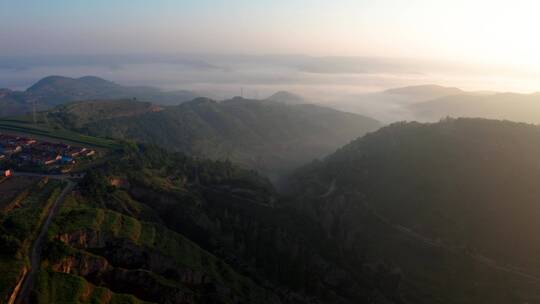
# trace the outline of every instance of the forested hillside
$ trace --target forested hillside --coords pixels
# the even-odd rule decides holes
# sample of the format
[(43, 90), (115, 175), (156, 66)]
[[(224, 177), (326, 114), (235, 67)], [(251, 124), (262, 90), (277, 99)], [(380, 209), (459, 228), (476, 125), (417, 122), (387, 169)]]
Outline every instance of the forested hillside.
[(200, 98), (174, 107), (166, 107), (161, 110), (147, 111), (112, 117), (108, 113), (118, 113), (123, 106), (129, 108), (124, 112), (140, 107), (140, 103), (127, 104), (113, 101), (96, 105), (91, 112), (87, 110), (84, 102), (77, 104), (59, 107), (45, 114), (48, 123), (89, 134), (155, 144), (171, 151), (180, 151), (191, 155), (223, 160), (227, 159), (246, 167), (256, 169), (274, 178), (281, 174), (319, 157), (333, 152), (342, 145), (366, 133), (376, 129), (381, 125), (376, 121), (364, 116), (342, 112), (314, 105), (287, 105), (279, 102), (252, 100), (237, 98), (220, 102), (204, 98)]
[(291, 194), (294, 198), (293, 206), (325, 227), (325, 231), (339, 243), (342, 250), (350, 250), (362, 257), (381, 257), (402, 270), (404, 275), (401, 293), (407, 303), (536, 303), (540, 295), (539, 231), (540, 189), (536, 186), (540, 178), (540, 128), (532, 125), (481, 119), (449, 119), (433, 124), (397, 123), (352, 142), (324, 160), (305, 167), (297, 172), (292, 179)]
[[(396, 291), (400, 277), (388, 266), (367, 261), (335, 250), (336, 244), (328, 238), (317, 223), (291, 209), (283, 207), (268, 181), (252, 172), (243, 170), (228, 163), (198, 160), (180, 155), (170, 155), (162, 150), (148, 146), (125, 146), (122, 154), (88, 173), (73, 193), (68, 196), (51, 226), (38, 279), (32, 297), (34, 303), (82, 302), (138, 303), (142, 301), (160, 303), (400, 303)], [(350, 268), (351, 262), (363, 267)]]

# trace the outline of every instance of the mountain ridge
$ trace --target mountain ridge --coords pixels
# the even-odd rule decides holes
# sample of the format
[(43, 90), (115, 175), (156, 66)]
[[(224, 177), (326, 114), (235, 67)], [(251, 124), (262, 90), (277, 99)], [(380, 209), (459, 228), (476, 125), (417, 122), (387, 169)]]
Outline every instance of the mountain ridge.
[[(73, 112), (73, 107), (60, 107), (45, 113), (48, 122), (62, 128), (69, 128), (85, 133), (114, 138), (126, 139), (155, 144), (170, 150), (213, 159), (229, 159), (242, 165), (275, 175), (332, 152), (340, 146), (359, 136), (378, 128), (380, 123), (368, 117), (339, 111), (315, 105), (288, 105), (283, 103), (235, 98), (218, 102), (207, 98), (198, 98), (176, 106), (166, 107), (158, 111), (143, 111), (140, 115), (119, 117), (112, 119), (95, 115), (84, 124), (77, 121), (88, 114)], [(125, 102), (124, 106), (136, 105)]]
[(275, 93), (266, 98), (265, 100), (282, 102), (288, 104), (303, 104), (308, 103), (303, 97), (294, 93), (287, 91), (279, 91)]
[(24, 91), (18, 91), (4, 90), (0, 97), (0, 104), (5, 104), (0, 110), (0, 116), (6, 116), (23, 115), (33, 110), (34, 103), (38, 110), (44, 110), (59, 105), (75, 101), (103, 99), (118, 99), (133, 98), (162, 105), (175, 105), (198, 97), (198, 94), (187, 90), (171, 91), (163, 91), (157, 88), (146, 86), (124, 86), (108, 80), (94, 76), (84, 76), (76, 78), (55, 75), (51, 75), (41, 79)]
[(540, 94), (536, 93), (529, 94), (511, 93), (498, 93), (487, 95), (466, 95), (448, 96), (418, 103), (410, 105), (410, 109), (421, 119), (429, 121), (434, 121), (446, 116), (459, 117), (479, 117), (491, 119), (502, 119), (521, 122), (534, 123), (540, 123), (540, 117), (536, 114), (540, 112)]
[(427, 84), (423, 85), (419, 85), (402, 87), (394, 88), (383, 91), (383, 93), (391, 94), (404, 95), (409, 95), (440, 96), (457, 95), (466, 93), (467, 92), (455, 87), (451, 87), (432, 84)]
[[(539, 241), (537, 233), (540, 192), (534, 185), (540, 177), (537, 155), (540, 151), (540, 127), (528, 124), (484, 119), (444, 119), (435, 123), (401, 122), (384, 127), (352, 142), (321, 161), (315, 162), (297, 171), (291, 179), (290, 196), (295, 198), (290, 204), (321, 224), (329, 234), (343, 244), (343, 250), (351, 250), (358, 255), (380, 257), (405, 272), (401, 293), (406, 303), (456, 303), (477, 303), (487, 300), (491, 303), (532, 302), (538, 297), (540, 270), (535, 254)], [(421, 286), (425, 297), (416, 296), (415, 286)], [(453, 286), (450, 290), (440, 286)]]

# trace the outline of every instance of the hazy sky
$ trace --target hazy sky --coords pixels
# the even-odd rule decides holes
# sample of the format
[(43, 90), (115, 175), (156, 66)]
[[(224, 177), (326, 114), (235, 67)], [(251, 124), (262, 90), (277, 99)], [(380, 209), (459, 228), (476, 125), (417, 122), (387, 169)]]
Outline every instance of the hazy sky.
[(0, 0), (0, 55), (41, 54), (120, 53), (168, 53), (191, 52), (264, 54), (291, 53), (321, 56), (331, 55), (427, 58), (501, 64), (540, 66), (540, 40), (537, 35), (540, 24), (538, 1), (456, 0), (372, 0), (244, 0), (113, 0)]

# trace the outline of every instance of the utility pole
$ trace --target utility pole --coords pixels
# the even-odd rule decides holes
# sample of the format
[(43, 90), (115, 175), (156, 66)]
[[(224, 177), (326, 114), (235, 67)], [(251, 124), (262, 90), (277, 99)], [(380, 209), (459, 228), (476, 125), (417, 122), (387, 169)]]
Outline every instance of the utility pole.
[(35, 98), (32, 102), (33, 114), (33, 121), (34, 125), (37, 123), (36, 118), (36, 107)]

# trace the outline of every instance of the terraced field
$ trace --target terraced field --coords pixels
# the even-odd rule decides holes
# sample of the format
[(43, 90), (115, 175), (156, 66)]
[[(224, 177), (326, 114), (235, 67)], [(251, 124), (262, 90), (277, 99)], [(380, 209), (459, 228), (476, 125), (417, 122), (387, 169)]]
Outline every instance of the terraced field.
[[(0, 213), (0, 246), (2, 254), (0, 256), (0, 301), (7, 299), (11, 293), (12, 289), (21, 278), (23, 273), (28, 269), (29, 263), (28, 257), (30, 247), (37, 234), (51, 204), (56, 198), (62, 187), (61, 181), (39, 179), (35, 177), (19, 177), (9, 179), (0, 184), (1, 191), (8, 191), (15, 200), (17, 200), (16, 204), (7, 199), (3, 201), (3, 206), (10, 206), (10, 208), (4, 208)], [(16, 185), (11, 183), (16, 181)]]
[(41, 270), (38, 279), (39, 285), (37, 288), (40, 292), (38, 299), (38, 303), (74, 303), (83, 304), (92, 303), (115, 304), (139, 304), (150, 303), (142, 301), (131, 295), (113, 293), (107, 288), (96, 286), (88, 282), (83, 278), (79, 276), (45, 270)]
[(10, 177), (1, 180), (0, 183), (0, 211), (4, 212), (9, 211), (8, 209), (12, 208), (16, 203), (24, 198), (28, 194), (26, 190), (32, 185), (38, 182), (40, 178), (30, 177)]
[[(249, 279), (239, 275), (230, 267), (183, 236), (166, 228), (158, 223), (143, 221), (128, 215), (98, 206), (75, 193), (67, 198), (49, 231), (49, 243), (58, 245), (59, 240), (63, 243), (61, 257), (55, 256), (49, 257), (49, 262), (56, 271), (48, 270), (40, 274), (37, 287), (39, 295), (52, 302), (67, 300), (69, 296), (63, 295), (59, 298), (56, 292), (63, 289), (57, 284), (64, 284), (68, 281), (75, 285), (76, 295), (70, 297), (80, 297), (85, 288), (95, 290), (92, 283), (97, 283), (96, 277), (107, 276), (98, 273), (124, 272), (141, 276), (141, 272), (148, 277), (149, 285), (156, 285), (165, 290), (175, 290), (189, 294), (193, 293), (188, 284), (184, 286), (181, 278), (167, 273), (173, 269), (189, 269), (189, 273), (198, 273), (210, 281), (219, 282), (232, 288), (235, 293), (260, 292)], [(81, 273), (60, 265), (71, 264), (73, 260), (100, 265), (101, 269), (91, 273)], [(127, 246), (132, 253), (120, 259), (104, 247), (120, 247)], [(137, 252), (150, 252), (150, 261), (142, 262), (137, 260)], [(142, 206), (131, 206), (138, 203), (131, 199), (126, 203), (133, 209), (140, 209)], [(126, 194), (115, 194), (116, 200), (126, 200)], [(120, 288), (116, 292), (134, 292)], [(100, 294), (108, 291), (97, 290)], [(159, 257), (159, 262), (151, 257)], [(120, 251), (128, 249), (116, 249)], [(116, 296), (121, 296), (112, 292)]]

